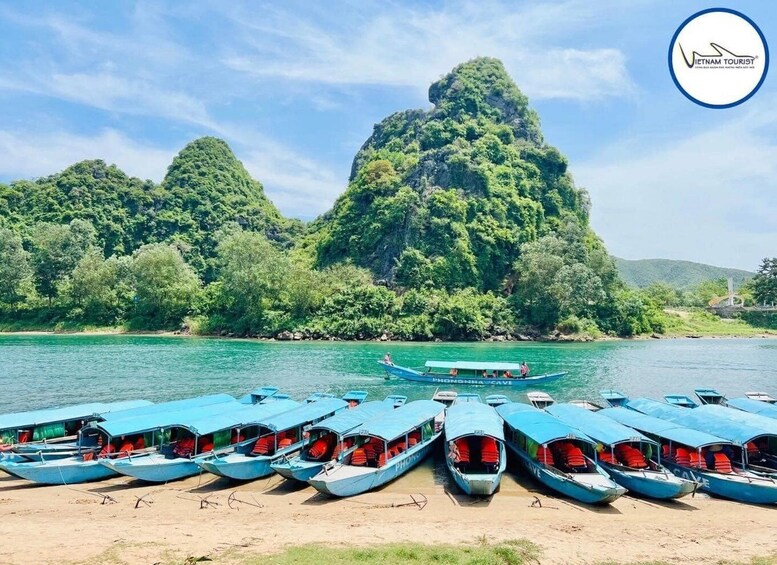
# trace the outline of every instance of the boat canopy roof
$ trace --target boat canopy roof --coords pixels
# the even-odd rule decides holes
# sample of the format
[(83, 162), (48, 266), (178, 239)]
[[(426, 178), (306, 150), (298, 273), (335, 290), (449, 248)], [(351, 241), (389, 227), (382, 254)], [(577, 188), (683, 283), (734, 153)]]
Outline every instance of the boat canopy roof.
[(428, 368), (467, 370), (506, 371), (520, 371), (521, 364), (516, 363), (510, 363), (487, 361), (478, 362), (460, 361), (427, 361), (425, 365)]
[(200, 436), (223, 430), (254, 425), (261, 420), (293, 409), (301, 405), (297, 401), (288, 400), (279, 400), (265, 404), (246, 406), (232, 410), (205, 415), (185, 422), (181, 426)]
[(736, 444), (743, 445), (756, 438), (768, 434), (777, 434), (777, 421), (772, 427), (771, 431), (766, 428), (757, 427), (745, 422), (753, 416), (743, 412), (739, 412), (719, 406), (709, 405), (692, 409), (679, 408), (647, 398), (640, 398), (629, 401), (627, 405), (631, 409), (666, 420), (700, 431), (704, 431), (725, 439)]
[[(304, 424), (304, 423), (324, 417), (328, 414), (346, 408), (349, 404), (345, 401), (338, 398), (321, 398), (318, 400), (300, 405), (295, 408), (254, 422), (274, 431), (280, 431)], [(271, 405), (276, 403), (268, 403)]]
[(196, 397), (145, 405), (118, 411), (113, 411), (102, 416), (105, 421), (111, 421), (128, 418), (132, 418), (157, 413), (177, 411), (196, 407), (213, 405), (225, 402), (235, 402), (234, 398), (227, 394), (212, 394)]
[(347, 435), (361, 435), (378, 437), (388, 441), (392, 441), (440, 414), (445, 408), (444, 404), (431, 400), (418, 400), (406, 404), (385, 415), (380, 415), (369, 420)]
[(74, 420), (92, 418), (96, 416), (103, 417), (110, 412), (152, 405), (148, 400), (132, 400), (107, 403), (99, 402), (21, 412), (0, 415), (0, 430), (15, 429), (57, 422), (62, 422)]
[(501, 441), (505, 441), (503, 421), (494, 408), (485, 404), (474, 402), (454, 403), (447, 411), (444, 425), (445, 437), (447, 441), (452, 441), (461, 437), (472, 435), (489, 436)]
[(724, 419), (743, 426), (747, 426), (761, 431), (761, 435), (772, 435), (777, 436), (777, 420), (761, 414), (751, 413), (744, 411), (732, 409), (724, 406), (716, 405), (708, 405), (700, 408), (704, 408), (699, 414), (705, 414), (712, 418)]
[(649, 439), (641, 433), (614, 420), (577, 405), (569, 404), (555, 404), (546, 408), (547, 412), (569, 425), (579, 429), (598, 442), (608, 445), (615, 445), (622, 443), (636, 441), (646, 442), (657, 444), (654, 440)]
[(582, 432), (564, 423), (548, 413), (526, 404), (514, 402), (498, 406), (496, 409), (499, 414), (510, 427), (518, 430), (538, 443), (545, 444), (561, 439), (575, 439), (592, 444), (596, 443)]
[(95, 428), (100, 429), (112, 437), (147, 432), (169, 427), (182, 426), (206, 416), (231, 411), (236, 411), (247, 406), (233, 399), (231, 402), (223, 402), (202, 406), (193, 406), (177, 410), (168, 410), (139, 414), (134, 416), (90, 424)]
[(749, 413), (756, 414), (772, 418), (777, 418), (777, 406), (764, 402), (751, 399), (744, 397), (727, 400), (727, 405)]
[(596, 413), (609, 417), (618, 422), (647, 434), (651, 434), (696, 449), (715, 444), (730, 444), (731, 442), (716, 436), (651, 416), (623, 407), (606, 408)]
[(384, 401), (372, 401), (365, 402), (356, 407), (339, 412), (335, 415), (314, 425), (311, 429), (327, 430), (335, 433), (339, 435), (343, 435), (371, 419), (379, 415), (392, 412), (394, 409), (393, 403)]

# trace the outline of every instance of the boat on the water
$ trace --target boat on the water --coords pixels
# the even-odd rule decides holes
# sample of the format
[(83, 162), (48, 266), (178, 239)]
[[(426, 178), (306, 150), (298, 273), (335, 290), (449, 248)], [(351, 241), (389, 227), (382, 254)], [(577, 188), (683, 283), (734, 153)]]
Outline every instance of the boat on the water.
[(439, 402), (443, 404), (447, 407), (452, 405), (456, 400), (458, 393), (454, 391), (446, 390), (436, 390), (432, 397), (432, 400)]
[(726, 405), (727, 401), (726, 397), (715, 390), (710, 388), (701, 388), (693, 390), (702, 405), (706, 405), (710, 404), (715, 405)]
[(608, 406), (613, 407), (617, 407), (624, 406), (628, 402), (628, 398), (620, 392), (613, 389), (606, 389), (600, 391), (600, 396), (604, 399)]
[(492, 394), (486, 396), (485, 399), (486, 404), (490, 406), (495, 407), (512, 402), (507, 396), (500, 394)]
[(364, 423), (344, 438), (354, 442), (354, 449), (339, 461), (328, 464), (316, 475), (307, 481), (318, 491), (335, 497), (347, 497), (366, 492), (389, 482), (404, 474), (419, 463), (430, 453), (435, 441), (442, 433), (442, 425), (437, 425), (444, 417), (445, 405), (432, 400), (417, 400), (406, 404), (387, 414), (376, 417)]
[(498, 488), (507, 463), (503, 421), (494, 408), (481, 402), (469, 401), (461, 402), (462, 394), (447, 410), (444, 425), (446, 464), (457, 485), (468, 495), (481, 496), (491, 496)]
[(517, 456), (520, 463), (532, 476), (549, 488), (585, 503), (610, 503), (625, 493), (626, 489), (615, 483), (596, 462), (596, 443), (582, 432), (562, 422), (546, 412), (523, 403), (511, 403), (500, 406), (496, 409), (505, 422), (507, 446)]
[(403, 405), (407, 402), (407, 396), (395, 394), (392, 394), (385, 397), (384, 401), (392, 403), (393, 407), (397, 408)]
[(527, 398), (532, 406), (540, 410), (543, 410), (549, 406), (553, 405), (555, 403), (555, 399), (549, 394), (544, 392), (533, 391), (526, 393)]
[(772, 404), (777, 404), (777, 399), (765, 392), (751, 391), (753, 392), (746, 392), (745, 397), (750, 399), (767, 403)]
[(344, 440), (344, 435), (366, 422), (380, 415), (388, 413), (395, 409), (395, 399), (390, 398), (382, 401), (365, 402), (353, 408), (341, 412), (312, 426), (309, 431), (309, 436), (305, 441), (298, 455), (292, 457), (282, 456), (271, 462), (271, 468), (285, 478), (305, 482), (320, 472), (323, 467), (331, 461), (337, 461), (349, 454), (355, 448), (352, 437)]
[(475, 403), (482, 404), (482, 399), (480, 395), (476, 393), (459, 393), (455, 399), (454, 404), (471, 403)]
[(310, 401), (285, 412), (258, 419), (253, 422), (258, 428), (253, 440), (240, 443), (231, 452), (218, 454), (214, 457), (200, 460), (196, 462), (204, 471), (235, 480), (252, 480), (271, 475), (274, 471), (271, 466), (272, 462), (281, 458), (294, 456), (303, 446), (306, 433), (310, 427), (348, 408), (348, 404), (345, 400), (319, 395), (315, 401)]
[(576, 399), (568, 402), (568, 404), (580, 407), (591, 412), (595, 412), (602, 409), (603, 407), (602, 405), (586, 399)]
[(572, 404), (555, 404), (547, 408), (548, 412), (568, 425), (575, 427), (602, 446), (597, 451), (597, 461), (609, 474), (613, 480), (630, 491), (645, 496), (658, 499), (676, 499), (691, 493), (698, 487), (698, 483), (678, 477), (660, 464), (660, 447), (658, 443), (639, 432), (605, 416)]
[(686, 395), (678, 394), (670, 394), (664, 396), (665, 401), (670, 405), (678, 407), (687, 408), (695, 408), (699, 406), (699, 405)]
[(702, 406), (692, 410), (687, 410), (646, 398), (639, 398), (628, 401), (627, 407), (645, 414), (673, 422), (692, 429), (709, 433), (746, 448), (737, 450), (726, 449), (723, 453), (705, 453), (705, 462), (708, 467), (738, 470), (745, 470), (777, 479), (777, 420), (772, 419), (720, 406), (710, 405)]
[[(604, 409), (599, 413), (638, 431), (661, 443), (661, 463), (676, 475), (686, 479), (700, 483), (700, 490), (722, 497), (742, 502), (762, 504), (777, 504), (777, 481), (769, 477), (743, 469), (725, 468), (723, 459), (719, 457), (721, 464), (712, 468), (707, 465), (706, 458), (707, 453), (711, 453), (714, 460), (716, 453), (725, 453), (724, 449), (735, 454), (734, 460), (743, 451), (741, 446), (725, 439), (706, 432), (693, 429), (668, 420), (661, 419), (628, 408), (620, 407)], [(701, 409), (683, 411), (689, 413), (694, 412)]]
[(104, 479), (118, 474), (108, 466), (101, 465), (101, 461), (113, 458), (137, 457), (152, 452), (162, 440), (163, 434), (155, 432), (181, 421), (244, 406), (228, 395), (208, 395), (199, 397), (143, 406), (105, 414), (102, 422), (92, 422), (80, 430), (77, 445), (77, 453), (65, 458), (49, 459), (44, 456), (40, 461), (10, 462), (0, 465), (3, 470), (24, 479), (43, 484), (76, 484)]
[(0, 451), (3, 462), (39, 461), (43, 458), (49, 459), (70, 457), (78, 451), (77, 441), (79, 431), (89, 422), (102, 420), (109, 413), (153, 404), (145, 400), (132, 400), (115, 402), (97, 402), (61, 407), (5, 414), (0, 415)]
[(435, 384), (479, 386), (497, 386), (520, 387), (532, 386), (555, 381), (563, 377), (567, 372), (560, 372), (520, 377), (521, 365), (516, 363), (453, 361), (427, 361), (424, 370), (417, 370), (379, 361), (389, 377), (397, 377), (408, 381)]

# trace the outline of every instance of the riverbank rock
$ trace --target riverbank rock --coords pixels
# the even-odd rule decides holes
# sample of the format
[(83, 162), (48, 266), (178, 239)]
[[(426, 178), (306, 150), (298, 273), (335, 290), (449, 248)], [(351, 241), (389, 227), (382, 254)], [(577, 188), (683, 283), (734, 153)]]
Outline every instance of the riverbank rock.
[(291, 340), (294, 338), (294, 334), (287, 330), (283, 330), (285, 331), (279, 332), (276, 336), (276, 340), (287, 341)]

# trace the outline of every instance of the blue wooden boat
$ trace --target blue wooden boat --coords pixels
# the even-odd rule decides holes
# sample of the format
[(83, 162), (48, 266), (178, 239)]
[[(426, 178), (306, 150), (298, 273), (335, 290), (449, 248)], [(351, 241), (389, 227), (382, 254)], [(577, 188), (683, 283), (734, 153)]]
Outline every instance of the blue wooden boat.
[(499, 394), (486, 395), (485, 400), (486, 404), (490, 406), (495, 407), (512, 402), (507, 396)]
[(363, 403), (366, 399), (369, 394), (365, 391), (349, 391), (341, 398), (349, 404), (349, 408), (353, 408)]
[(418, 400), (406, 404), (387, 414), (373, 418), (345, 437), (354, 439), (355, 448), (344, 458), (337, 462), (331, 463), (308, 482), (319, 491), (331, 496), (346, 497), (364, 493), (398, 478), (422, 461), (430, 452), (436, 440), (440, 435), (445, 408), (443, 404), (430, 400)]
[(254, 423), (259, 429), (254, 440), (242, 443), (229, 453), (217, 455), (206, 460), (198, 460), (197, 464), (204, 470), (217, 475), (237, 480), (252, 480), (267, 476), (274, 472), (271, 465), (274, 460), (287, 456), (293, 456), (302, 448), (305, 434), (311, 426), (331, 417), (347, 408), (349, 403), (341, 399), (320, 396), (316, 401), (308, 402), (291, 410), (258, 420)]
[(391, 402), (394, 408), (397, 408), (403, 405), (407, 402), (407, 396), (395, 394), (386, 396), (384, 401)]
[[(715, 449), (713, 453), (722, 452), (723, 449), (742, 452), (742, 447), (715, 435), (687, 427), (677, 423), (647, 415), (634, 410), (621, 407), (604, 409), (599, 413), (636, 430), (661, 443), (661, 463), (677, 476), (700, 483), (700, 490), (722, 497), (742, 502), (762, 504), (777, 504), (777, 483), (774, 479), (742, 469), (732, 472), (724, 472), (706, 467), (703, 451)], [(673, 408), (691, 414), (704, 407), (692, 411)]]
[(102, 459), (100, 463), (120, 474), (148, 482), (159, 483), (173, 481), (201, 473), (200, 463), (213, 457), (232, 452), (239, 446), (255, 441), (260, 432), (258, 421), (295, 409), (300, 404), (291, 400), (276, 400), (271, 402), (248, 405), (238, 403), (228, 409), (184, 418), (180, 416), (171, 419), (177, 422), (163, 428), (165, 434), (155, 450), (137, 455), (130, 454), (125, 458)]
[(702, 405), (712, 404), (717, 405), (725, 405), (727, 401), (726, 397), (718, 392), (714, 389), (706, 388), (699, 388), (694, 390), (694, 392)]
[(750, 392), (745, 392), (745, 397), (754, 400), (764, 402), (771, 404), (777, 404), (777, 399), (774, 398), (766, 392), (752, 391)]
[(463, 401), (460, 394), (454, 405), (447, 409), (444, 426), (444, 433), (446, 449), (446, 464), (457, 485), (468, 495), (481, 496), (490, 496), (498, 489), (507, 461), (503, 421), (494, 408), (482, 403), (471, 401)]
[[(275, 387), (259, 387), (246, 394), (239, 399), (239, 402), (246, 404), (259, 404), (259, 403), (272, 401), (275, 396), (279, 394), (279, 389)], [(281, 395), (287, 398), (287, 395)]]
[(122, 457), (144, 453), (147, 445), (151, 446), (156, 438), (150, 432), (158, 429), (178, 418), (195, 417), (205, 412), (219, 410), (223, 406), (229, 406), (224, 397), (230, 400), (232, 405), (243, 406), (227, 395), (208, 395), (208, 396), (157, 404), (144, 405), (103, 415), (104, 421), (93, 421), (79, 431), (78, 450), (77, 454), (61, 459), (51, 460), (45, 455), (38, 461), (4, 463), (0, 468), (18, 477), (42, 484), (74, 484), (98, 480), (117, 475), (115, 471), (101, 464), (101, 458)]
[(349, 454), (355, 448), (352, 438), (344, 439), (345, 435), (369, 420), (381, 415), (389, 413), (396, 408), (394, 398), (381, 401), (367, 402), (348, 410), (343, 411), (312, 426), (309, 431), (309, 436), (304, 442), (299, 454), (293, 457), (283, 456), (272, 461), (271, 468), (285, 478), (305, 482), (320, 472), (325, 465), (332, 461), (338, 461)]
[(44, 456), (48, 459), (71, 457), (77, 450), (76, 442), (78, 431), (89, 422), (103, 419), (108, 413), (152, 404), (145, 400), (133, 400), (107, 403), (100, 402), (14, 413), (0, 415), (0, 451), (3, 463), (11, 462), (38, 461)]
[(547, 408), (548, 412), (568, 425), (575, 427), (597, 442), (597, 461), (609, 474), (614, 481), (632, 492), (645, 496), (658, 499), (676, 499), (691, 493), (698, 487), (698, 483), (678, 477), (660, 464), (660, 447), (658, 443), (635, 430), (602, 415), (573, 404), (555, 404)]
[(673, 406), (684, 408), (695, 408), (699, 405), (686, 395), (678, 394), (670, 394), (664, 396), (665, 402)]
[(628, 401), (628, 397), (617, 391), (613, 389), (606, 389), (600, 391), (600, 396), (606, 401), (607, 405), (611, 407), (615, 407), (624, 406)]
[(454, 404), (471, 403), (475, 403), (482, 404), (482, 399), (480, 395), (476, 393), (458, 393), (453, 403)]
[(543, 410), (549, 406), (553, 405), (555, 403), (555, 399), (550, 395), (544, 392), (533, 391), (526, 393), (527, 398), (532, 406), (540, 410)]
[(726, 405), (729, 407), (749, 413), (755, 414), (773, 419), (777, 419), (777, 405), (750, 399), (745, 397), (727, 400)]
[(613, 482), (608, 475), (595, 461), (595, 442), (583, 433), (543, 411), (523, 403), (512, 403), (499, 406), (496, 410), (505, 421), (507, 446), (516, 454), (521, 465), (535, 478), (546, 486), (560, 493), (585, 503), (610, 503), (625, 493), (626, 489)]
[(777, 420), (735, 410), (720, 406), (708, 405), (692, 410), (680, 409), (671, 405), (644, 398), (630, 400), (627, 407), (645, 414), (664, 419), (695, 430), (707, 432), (731, 442), (740, 448), (728, 450), (724, 453), (705, 453), (705, 462), (709, 468), (719, 463), (725, 468), (741, 469), (777, 478)]
[[(454, 361), (456, 362), (438, 361), (427, 361), (424, 370), (420, 371), (380, 361), (378, 363), (383, 367), (387, 375), (410, 381), (441, 385), (494, 386), (521, 387), (532, 386), (552, 382), (563, 377), (567, 372), (561, 372), (525, 377), (515, 376), (520, 374), (520, 364), (512, 363)], [(513, 376), (509, 378), (505, 377), (505, 373)], [(483, 377), (484, 373), (490, 376)]]

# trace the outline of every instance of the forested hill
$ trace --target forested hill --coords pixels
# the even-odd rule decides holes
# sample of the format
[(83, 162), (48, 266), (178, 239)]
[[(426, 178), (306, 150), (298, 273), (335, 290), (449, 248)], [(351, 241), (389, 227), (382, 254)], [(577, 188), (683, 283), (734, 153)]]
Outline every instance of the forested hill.
[(733, 278), (735, 288), (739, 287), (747, 280), (752, 278), (756, 273), (743, 270), (719, 267), (687, 261), (660, 259), (628, 260), (613, 257), (621, 277), (626, 284), (639, 288), (643, 288), (657, 282), (664, 282), (678, 289), (686, 289), (714, 279), (722, 279)]
[(424, 339), (507, 339), (519, 334), (573, 333), (627, 335), (662, 330), (662, 311), (649, 294), (625, 288), (604, 245), (588, 225), (589, 197), (574, 182), (564, 155), (544, 141), (537, 115), (498, 59), (480, 58), (462, 63), (428, 89), (433, 109), (399, 111), (380, 122), (354, 158), (350, 182), (331, 210), (307, 226), (282, 217), (224, 142), (210, 137), (194, 140), (175, 158), (161, 184), (130, 177), (101, 161), (84, 161), (48, 178), (0, 185), (0, 322), (30, 321), (45, 328), (58, 324), (124, 325), (133, 329), (184, 328), (200, 332), (238, 335)]

